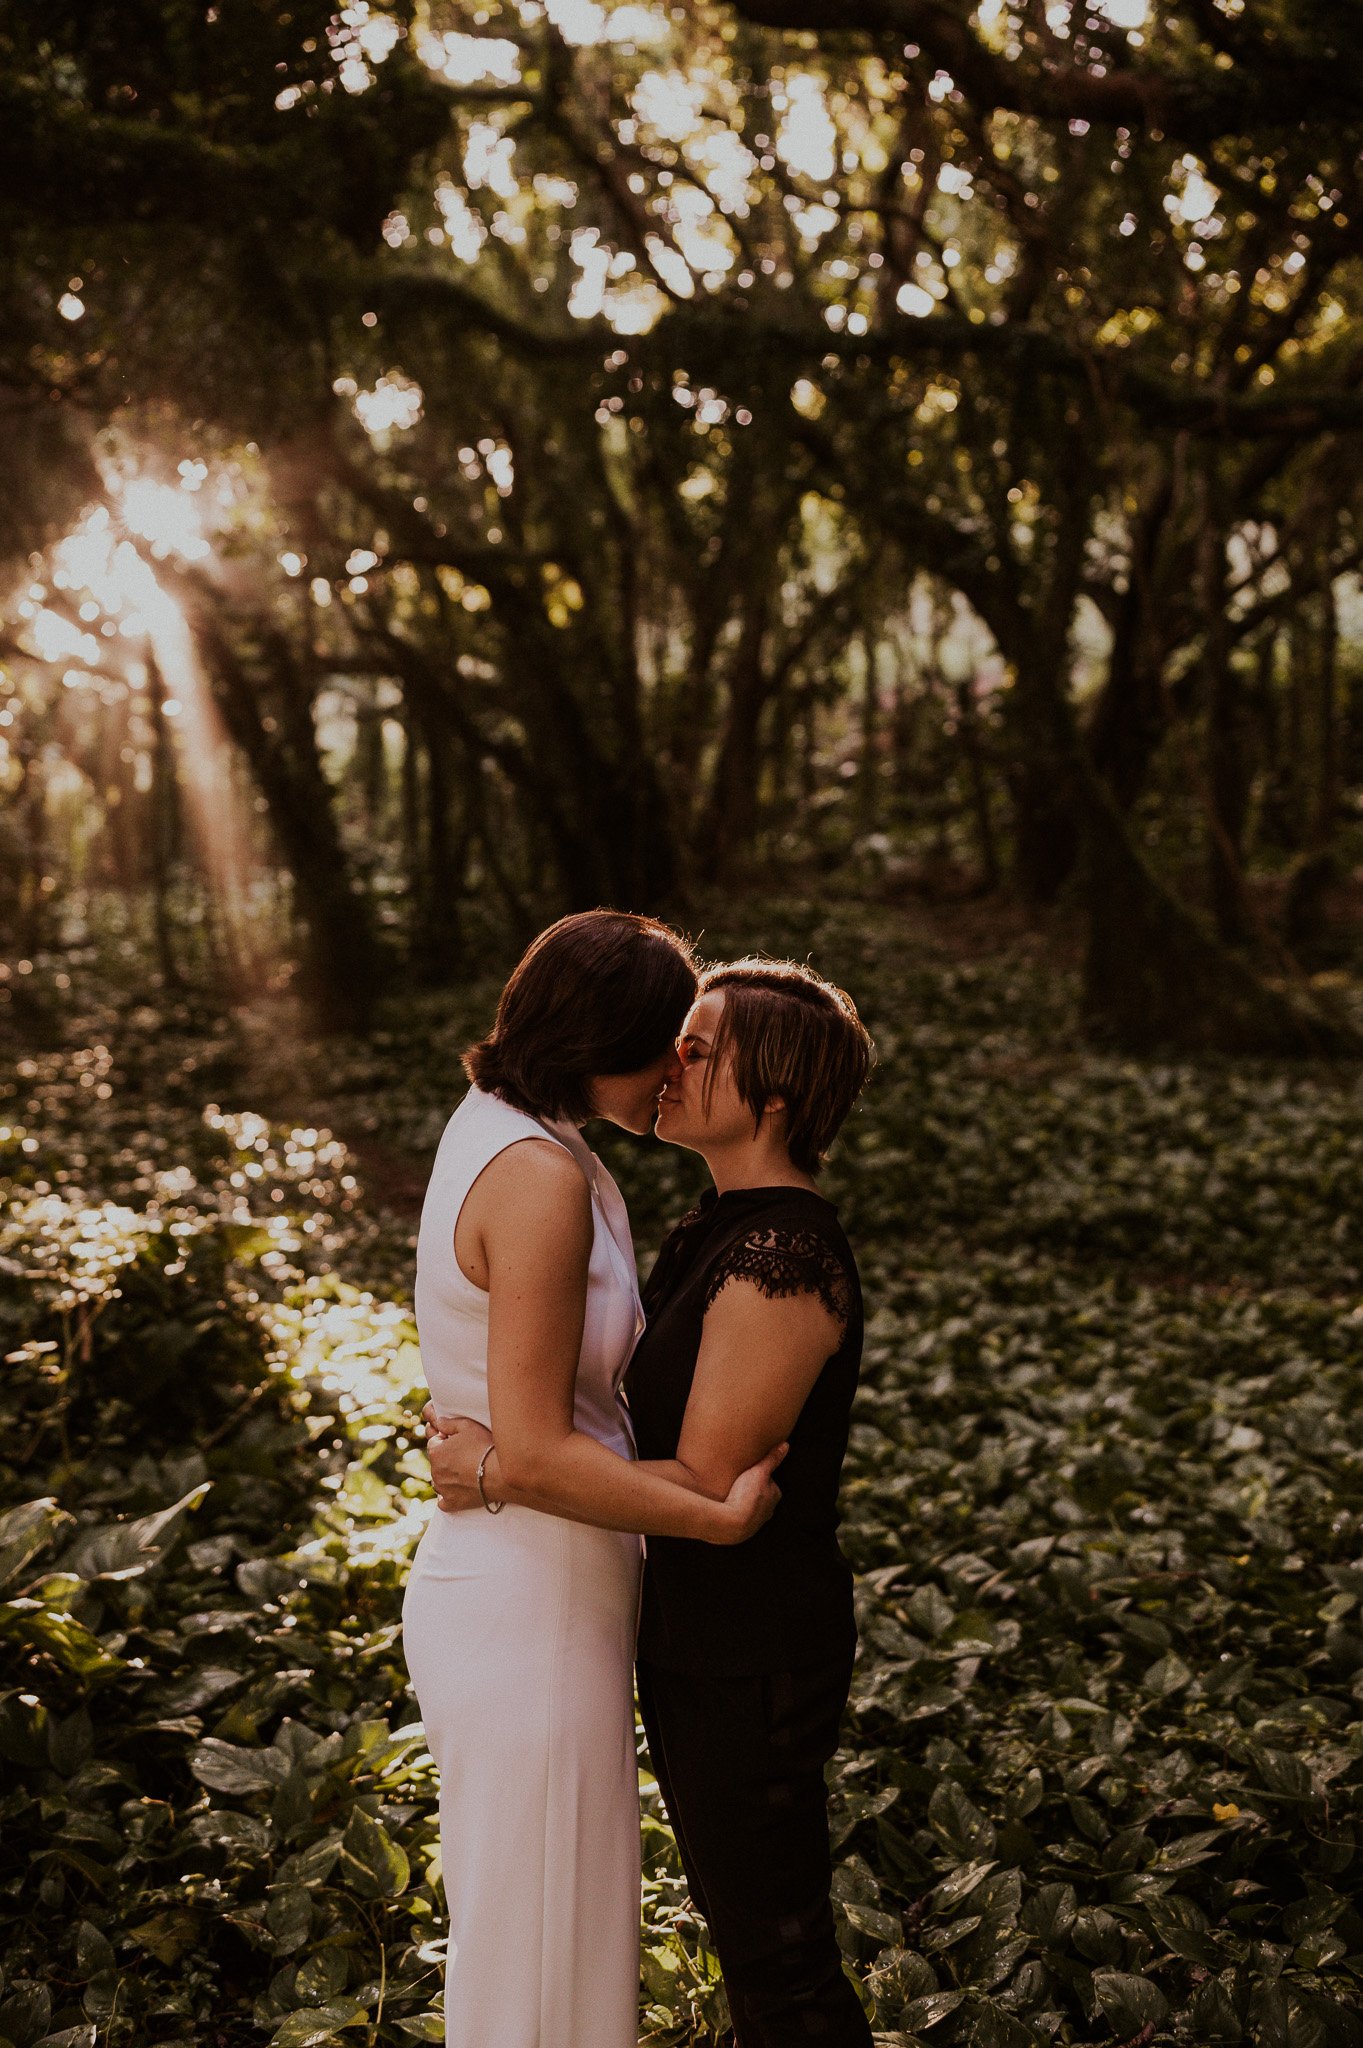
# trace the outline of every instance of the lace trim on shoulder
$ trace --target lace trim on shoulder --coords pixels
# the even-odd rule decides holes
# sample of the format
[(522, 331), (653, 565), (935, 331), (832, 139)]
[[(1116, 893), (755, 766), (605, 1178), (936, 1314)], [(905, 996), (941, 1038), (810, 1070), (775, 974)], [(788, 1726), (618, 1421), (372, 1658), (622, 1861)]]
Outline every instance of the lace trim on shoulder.
[(768, 1298), (783, 1298), (805, 1293), (814, 1294), (845, 1328), (851, 1316), (852, 1288), (845, 1262), (833, 1245), (817, 1231), (770, 1226), (754, 1230), (726, 1251), (707, 1280), (703, 1306), (706, 1310), (727, 1283), (734, 1278), (750, 1281)]

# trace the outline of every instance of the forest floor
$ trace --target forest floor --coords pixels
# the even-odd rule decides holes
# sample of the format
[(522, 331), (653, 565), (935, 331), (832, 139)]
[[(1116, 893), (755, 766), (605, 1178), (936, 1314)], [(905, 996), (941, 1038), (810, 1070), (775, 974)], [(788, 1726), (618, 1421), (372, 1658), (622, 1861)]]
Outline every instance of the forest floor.
[[(1115, 1059), (1082, 1045), (1065, 947), (983, 907), (940, 913), (769, 901), (732, 910), (704, 945), (807, 954), (853, 991), (878, 1041), (879, 1066), (828, 1172), (866, 1282), (869, 1339), (845, 1483), (845, 1544), (859, 1575), (863, 1648), (844, 1745), (831, 1773), (840, 1933), (886, 2043), (1363, 2043), (1363, 1076), (1346, 1066)], [(309, 1043), (282, 1002), (218, 1017), (71, 962), (58, 1027), (5, 1062), (0, 1090), (0, 1758), (0, 2043), (215, 2048), (440, 2039), (435, 1789), (400, 1656), (400, 1587), (430, 1502), (414, 1422), (424, 1394), (409, 1307), (416, 1206), (441, 1127), (463, 1086), (458, 1053), (489, 1016), (492, 984), (393, 1001), (366, 1037)], [(720, 2037), (722, 1997), (647, 1778), (643, 2037), (680, 2043)], [(600, 1142), (629, 1199), (642, 1259), (702, 1183), (694, 1159), (610, 1132)]]

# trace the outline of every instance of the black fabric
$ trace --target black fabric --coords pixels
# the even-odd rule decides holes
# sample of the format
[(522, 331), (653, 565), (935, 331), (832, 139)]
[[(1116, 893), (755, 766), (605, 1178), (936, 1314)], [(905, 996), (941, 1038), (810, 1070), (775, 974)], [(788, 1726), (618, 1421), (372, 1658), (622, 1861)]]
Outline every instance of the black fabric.
[(723, 1973), (739, 2048), (870, 2048), (871, 2032), (856, 1993), (843, 1971), (834, 1929), (824, 1767), (834, 1750), (850, 1683), (851, 1659), (744, 1678), (637, 1666), (638, 1695), (653, 1766), (676, 1837), (693, 1901), (706, 1920)]
[(746, 1544), (726, 1548), (677, 1538), (647, 1539), (638, 1656), (654, 1665), (743, 1676), (850, 1658), (855, 1645), (851, 1573), (839, 1549), (837, 1495), (862, 1349), (863, 1313), (856, 1263), (831, 1204), (809, 1189), (773, 1187), (710, 1194), (667, 1236), (644, 1293), (647, 1322), (625, 1380), (640, 1458), (661, 1461), (675, 1457), (698, 1354), (705, 1310), (729, 1279), (749, 1279), (773, 1297), (809, 1291), (824, 1301), (843, 1325), (842, 1341), (822, 1369), (791, 1433), (789, 1452), (777, 1475), (783, 1499), (770, 1522)]

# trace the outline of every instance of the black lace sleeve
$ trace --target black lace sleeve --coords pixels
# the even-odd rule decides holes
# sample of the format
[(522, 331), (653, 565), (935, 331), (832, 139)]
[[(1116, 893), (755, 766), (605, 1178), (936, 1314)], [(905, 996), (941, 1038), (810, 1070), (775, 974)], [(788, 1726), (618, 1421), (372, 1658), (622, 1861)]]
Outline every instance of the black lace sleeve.
[(761, 1226), (734, 1243), (721, 1255), (706, 1283), (703, 1306), (707, 1309), (730, 1279), (750, 1280), (769, 1298), (791, 1297), (805, 1292), (815, 1295), (844, 1328), (849, 1323), (853, 1293), (845, 1261), (834, 1245), (816, 1230), (779, 1226)]

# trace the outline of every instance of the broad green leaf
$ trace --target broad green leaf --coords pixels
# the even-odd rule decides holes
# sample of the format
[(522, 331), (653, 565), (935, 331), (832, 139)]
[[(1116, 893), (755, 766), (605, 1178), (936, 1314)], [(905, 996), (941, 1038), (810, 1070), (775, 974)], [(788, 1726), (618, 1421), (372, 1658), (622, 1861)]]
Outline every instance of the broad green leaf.
[(8, 1994), (0, 2004), (0, 2033), (13, 2039), (17, 2048), (26, 2048), (46, 2033), (52, 2012), (51, 1993), (45, 1984), (15, 1980), (9, 1987)]
[(342, 1992), (347, 1981), (348, 1965), (345, 1953), (333, 1945), (314, 1949), (298, 1967), (295, 1988), (296, 1994), (303, 2003), (310, 2005), (324, 2004)]
[(931, 1638), (941, 1637), (955, 1621), (955, 1609), (938, 1588), (930, 1583), (917, 1588), (907, 1603), (907, 1609), (915, 1627), (923, 1634)]
[(1299, 1755), (1255, 1742), (1246, 1744), (1245, 1749), (1254, 1764), (1260, 1784), (1277, 1797), (1293, 1800), (1306, 1800), (1313, 1796), (1311, 1773)]
[(228, 1794), (245, 1794), (274, 1788), (282, 1783), (290, 1768), (288, 1759), (277, 1750), (240, 1747), (210, 1736), (192, 1752), (189, 1761), (192, 1772), (199, 1781), (214, 1790)]
[(164, 1964), (173, 1965), (194, 1948), (200, 1937), (200, 1927), (197, 1915), (186, 1909), (168, 1907), (128, 1930), (133, 1940)]
[(83, 1980), (114, 1968), (115, 1960), (113, 1948), (104, 1932), (85, 1919), (77, 1928), (76, 1963), (78, 1973)]
[(315, 2048), (334, 2037), (356, 2021), (364, 2017), (365, 2008), (354, 1999), (339, 1999), (313, 2009), (300, 2010), (289, 2014), (281, 2023), (271, 2038), (273, 2048)]
[(898, 1916), (853, 1902), (845, 1902), (841, 1909), (848, 1923), (858, 1931), (868, 1935), (885, 1944), (898, 1943), (902, 1938), (902, 1927)]
[(994, 1829), (953, 1778), (942, 1779), (932, 1793), (928, 1805), (928, 1822), (948, 1848), (963, 1858), (979, 1859), (990, 1857), (994, 1846)]
[(258, 1859), (268, 1852), (272, 1837), (270, 1825), (259, 1817), (224, 1809), (216, 1808), (194, 1814), (189, 1821), (187, 1831), (191, 1838), (202, 1844), (225, 1848), (243, 1862)]
[(1148, 1899), (1144, 1904), (1144, 1912), (1156, 1937), (1164, 1946), (1183, 1959), (1209, 1969), (1216, 1969), (1220, 1961), (1216, 1945), (1209, 1937), (1207, 1916), (1194, 1901), (1176, 1894)]
[(281, 1883), (309, 1887), (321, 1885), (331, 1873), (341, 1852), (341, 1836), (333, 1832), (289, 1856), (279, 1867), (278, 1878)]
[(0, 1633), (24, 1641), (49, 1654), (72, 1675), (81, 1679), (109, 1676), (124, 1669), (123, 1660), (87, 1629), (66, 1613), (47, 1611), (37, 1599), (13, 1599), (0, 1609)]
[(20, 1503), (0, 1516), (0, 1593), (17, 1583), (32, 1560), (66, 1527), (71, 1525), (72, 1519), (51, 1496)]
[(301, 1887), (291, 1885), (271, 1892), (266, 1910), (266, 1924), (273, 1939), (272, 1944), (275, 1954), (288, 1955), (298, 1950), (306, 1940), (312, 1927), (313, 1912), (311, 1895)]
[(1158, 1985), (1145, 1976), (1112, 1970), (1096, 1971), (1093, 1981), (1095, 1996), (1100, 2007), (1115, 2029), (1125, 2037), (1135, 2033), (1148, 2024), (1159, 2026), (1168, 2014), (1168, 2003)]
[(962, 2003), (965, 1993), (959, 1990), (933, 1992), (911, 2001), (905, 2009), (905, 2018), (912, 2033), (923, 2033), (936, 2026)]
[(200, 1483), (167, 1508), (136, 1519), (83, 1531), (68, 1548), (60, 1561), (63, 1569), (86, 1579), (124, 1580), (143, 1574), (158, 1564), (174, 1544), (188, 1515), (199, 1506), (210, 1490), (209, 1482)]
[(342, 1841), (342, 1867), (349, 1880), (366, 1896), (396, 1897), (406, 1889), (410, 1875), (408, 1859), (400, 1844), (361, 1808), (355, 1807), (350, 1815)]
[(1146, 1690), (1160, 1698), (1166, 1698), (1184, 1688), (1190, 1683), (1193, 1674), (1190, 1668), (1176, 1653), (1168, 1652), (1149, 1666), (1144, 1675), (1143, 1684)]
[(238, 1688), (246, 1681), (248, 1675), (244, 1670), (215, 1667), (205, 1667), (175, 1683), (156, 1696), (155, 1704), (159, 1714), (166, 1718), (194, 1714), (229, 1692)]
[(935, 1887), (930, 1896), (930, 1903), (939, 1911), (949, 1910), (976, 1890), (996, 1867), (995, 1860), (978, 1860), (961, 1866)]

